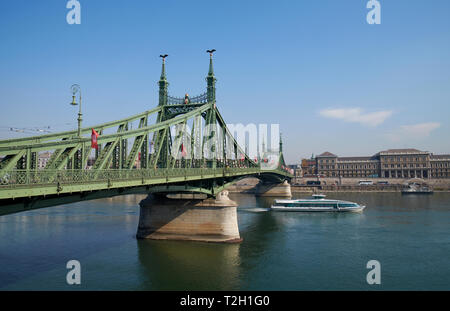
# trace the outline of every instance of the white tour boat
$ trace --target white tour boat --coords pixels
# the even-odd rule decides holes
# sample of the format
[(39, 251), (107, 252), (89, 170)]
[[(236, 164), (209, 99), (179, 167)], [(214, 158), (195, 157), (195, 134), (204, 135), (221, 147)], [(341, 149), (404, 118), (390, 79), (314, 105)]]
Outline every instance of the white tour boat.
[(315, 194), (310, 198), (291, 200), (281, 199), (275, 200), (273, 205), (271, 206), (271, 210), (278, 211), (287, 211), (310, 212), (360, 212), (366, 207), (356, 203), (345, 201), (337, 200), (325, 199), (325, 195), (319, 194)]

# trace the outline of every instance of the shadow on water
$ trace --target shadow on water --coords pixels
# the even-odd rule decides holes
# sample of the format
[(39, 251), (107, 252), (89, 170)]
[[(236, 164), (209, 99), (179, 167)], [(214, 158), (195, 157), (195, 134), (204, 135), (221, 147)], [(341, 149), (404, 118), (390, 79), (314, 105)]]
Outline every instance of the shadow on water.
[[(76, 259), (83, 262), (99, 253), (119, 249), (125, 245), (134, 238), (138, 217), (138, 211), (135, 202), (141, 199), (136, 196), (124, 196), (115, 198), (95, 200), (39, 209), (0, 217), (0, 288), (4, 288), (26, 279), (45, 277), (55, 269), (63, 276), (67, 273), (66, 264), (69, 259)], [(36, 289), (57, 289), (64, 288), (64, 283), (53, 283), (48, 281), (41, 285), (36, 285)]]
[(142, 240), (137, 240), (138, 254), (138, 258), (143, 270), (142, 279), (142, 284), (145, 289), (166, 290), (235, 290), (239, 288), (240, 264), (240, 244), (218, 244), (197, 242)]
[[(232, 199), (237, 201), (239, 205), (238, 212), (238, 220), (240, 231), (243, 242), (239, 244), (221, 244), (194, 242), (141, 240), (137, 241), (139, 261), (144, 271), (142, 283), (143, 287), (162, 290), (245, 290), (248, 286), (245, 275), (252, 269), (252, 265), (262, 256), (274, 241), (270, 237), (273, 232), (281, 230), (280, 226), (270, 214), (267, 207), (270, 207), (271, 201), (266, 198), (258, 198), (248, 195), (235, 195)], [(246, 258), (244, 262), (241, 258)]]

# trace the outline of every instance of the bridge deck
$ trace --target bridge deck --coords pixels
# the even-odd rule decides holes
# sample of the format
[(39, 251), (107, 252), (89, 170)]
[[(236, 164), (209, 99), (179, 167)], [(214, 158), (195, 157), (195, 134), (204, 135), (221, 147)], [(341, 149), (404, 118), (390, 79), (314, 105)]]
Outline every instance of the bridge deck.
[(60, 194), (67, 194), (100, 190), (172, 184), (183, 182), (222, 178), (257, 175), (272, 175), (290, 177), (288, 173), (282, 170), (262, 170), (258, 168), (177, 168), (173, 169), (147, 169), (125, 170), (103, 169), (105, 170), (61, 170), (57, 172), (50, 170), (39, 170), (32, 172), (24, 170), (14, 170), (7, 173), (0, 181), (0, 200)]

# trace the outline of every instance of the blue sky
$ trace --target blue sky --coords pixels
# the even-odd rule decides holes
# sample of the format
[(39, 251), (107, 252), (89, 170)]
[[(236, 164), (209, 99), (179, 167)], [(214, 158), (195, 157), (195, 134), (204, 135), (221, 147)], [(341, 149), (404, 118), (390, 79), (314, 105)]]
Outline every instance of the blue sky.
[(82, 86), (84, 125), (101, 123), (141, 112), (157, 105), (157, 83), (160, 73), (160, 53), (168, 53), (167, 72), (171, 95), (181, 96), (185, 93), (196, 95), (205, 92), (208, 58), (205, 49), (215, 48), (215, 73), (217, 77), (217, 105), (228, 123), (279, 123), (283, 135), (285, 156), (290, 163), (298, 162), (300, 158), (327, 151), (343, 156), (370, 155), (384, 149), (412, 147), (438, 153), (450, 153), (449, 127), (450, 105), (450, 2), (445, 0), (422, 1), (416, 0), (381, 0), (381, 25), (369, 25), (366, 21), (366, 0), (278, 1), (165, 1), (140, 0), (127, 1), (81, 0), (81, 25), (69, 25), (66, 21), (66, 0), (47, 0), (35, 1), (16, 0), (0, 2), (0, 138), (17, 137), (24, 134), (7, 131), (9, 127), (25, 128), (49, 126), (57, 131), (76, 127), (76, 109), (68, 104), (71, 100), (70, 85), (77, 83)]

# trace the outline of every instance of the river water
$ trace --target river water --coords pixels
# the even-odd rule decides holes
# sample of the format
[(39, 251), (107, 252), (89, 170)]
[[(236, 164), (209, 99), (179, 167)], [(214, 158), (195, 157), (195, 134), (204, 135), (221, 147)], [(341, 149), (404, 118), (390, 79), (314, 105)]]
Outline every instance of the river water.
[[(238, 219), (241, 236), (244, 240), (241, 244), (216, 244), (193, 242), (137, 240), (135, 236), (139, 215), (138, 203), (144, 196), (133, 195), (83, 202), (0, 217), (0, 290), (390, 290), (450, 290), (450, 193), (436, 193), (430, 196), (403, 196), (398, 193), (335, 193), (327, 197), (350, 200), (367, 205), (363, 213), (301, 213), (273, 212), (267, 210), (273, 199), (261, 198), (245, 194), (229, 194), (239, 204)], [(81, 285), (68, 285), (66, 281), (66, 263), (73, 258), (81, 263)], [(370, 270), (366, 267), (368, 260), (377, 260), (380, 264), (381, 284), (369, 285), (365, 279)], [(294, 198), (305, 196), (294, 194)]]

